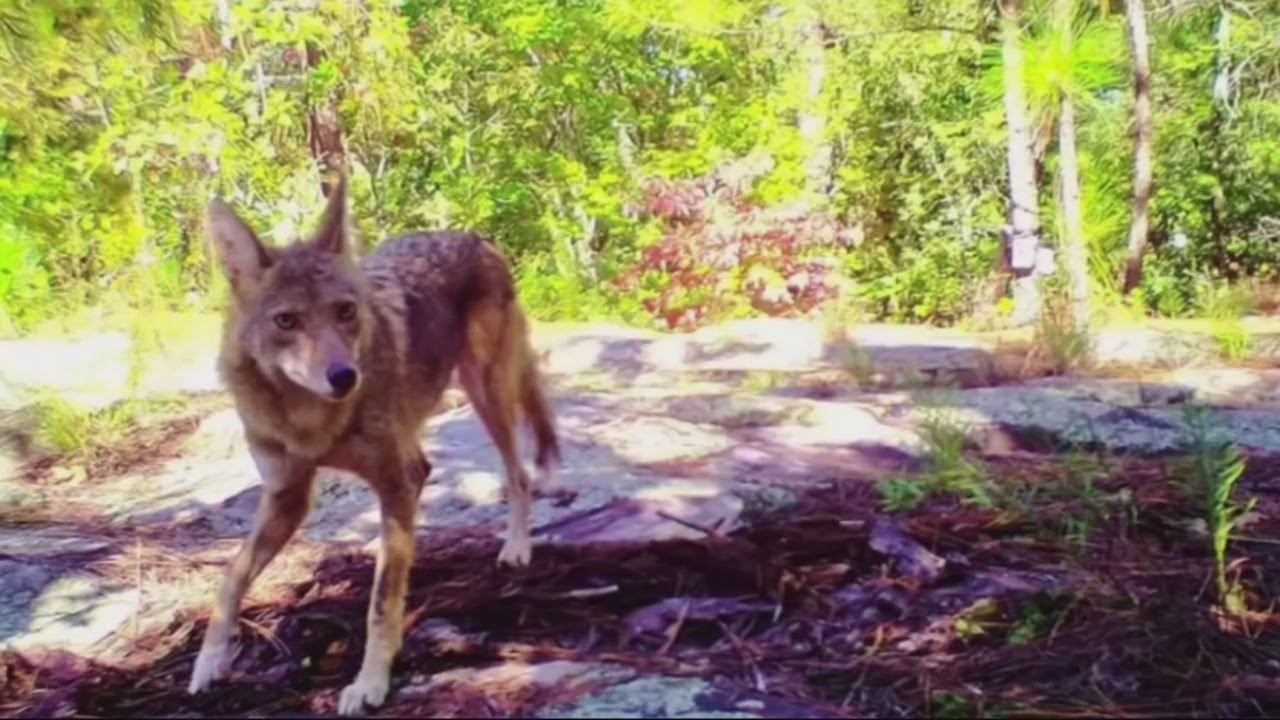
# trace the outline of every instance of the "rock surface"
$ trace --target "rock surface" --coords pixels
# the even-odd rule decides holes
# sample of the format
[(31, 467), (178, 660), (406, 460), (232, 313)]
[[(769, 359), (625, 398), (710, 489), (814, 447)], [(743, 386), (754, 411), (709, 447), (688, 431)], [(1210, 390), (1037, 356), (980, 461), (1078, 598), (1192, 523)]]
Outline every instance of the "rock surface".
[(657, 676), (641, 678), (610, 686), (581, 698), (571, 704), (548, 708), (537, 717), (558, 718), (756, 718), (761, 716), (748, 712), (714, 708), (711, 685), (700, 679)]
[[(1280, 454), (1280, 371), (1213, 367), (1156, 372), (1141, 381), (1099, 378), (1053, 378), (992, 387), (991, 347), (980, 338), (941, 330), (864, 326), (835, 343), (817, 323), (753, 319), (680, 336), (595, 325), (538, 337), (564, 451), (564, 467), (538, 485), (533, 518), (538, 544), (639, 542), (727, 533), (744, 522), (742, 515), (794, 503), (794, 490), (849, 478), (870, 479), (917, 469), (929, 451), (929, 426), (950, 423), (985, 450), (1053, 449), (1080, 443), (1122, 453), (1154, 454), (1176, 450), (1187, 433), (1185, 410), (1192, 404), (1211, 404), (1219, 431), (1255, 453)], [(133, 533), (187, 538), (220, 570), (252, 523), (261, 488), (233, 410), (208, 415), (184, 442), (179, 457), (124, 474), (42, 485), (28, 483), (0, 458), (0, 500), (9, 519), (29, 512), (66, 524), (63, 528), (24, 523), (0, 526), (0, 645), (23, 649), (52, 646), (92, 655), (133, 621), (173, 612), (150, 604), (120, 573), (97, 572), (88, 561), (121, 553)], [(430, 420), (421, 440), (436, 470), (421, 499), (420, 534), (464, 527), (501, 537), (506, 523), (501, 462), (475, 413), (452, 394), (445, 411)], [(581, 695), (546, 711), (556, 717), (762, 717), (765, 706), (724, 701), (703, 679), (636, 676), (620, 669), (546, 663), (521, 669), (519, 681), (581, 687)], [(64, 342), (0, 342), (0, 408), (22, 405), (40, 388), (57, 389), (90, 406), (111, 400), (127, 375), (128, 337), (106, 334), (84, 339), (74, 354)], [(315, 506), (301, 534), (308, 541), (366, 546), (377, 536), (378, 510), (373, 494), (357, 479), (326, 470), (318, 483)], [(151, 382), (149, 391), (205, 391), (217, 386), (208, 357), (187, 352), (182, 363)], [(1177, 350), (1163, 334), (1103, 336), (1102, 356), (1141, 360)], [(516, 682), (510, 668), (436, 677), (429, 682), (481, 685)], [(877, 382), (854, 382), (877, 375), (925, 380), (918, 389), (877, 390)], [(208, 594), (147, 592), (152, 596), (204, 604)], [(929, 384), (952, 384), (958, 390), (929, 389)], [(74, 528), (89, 519), (95, 532)]]

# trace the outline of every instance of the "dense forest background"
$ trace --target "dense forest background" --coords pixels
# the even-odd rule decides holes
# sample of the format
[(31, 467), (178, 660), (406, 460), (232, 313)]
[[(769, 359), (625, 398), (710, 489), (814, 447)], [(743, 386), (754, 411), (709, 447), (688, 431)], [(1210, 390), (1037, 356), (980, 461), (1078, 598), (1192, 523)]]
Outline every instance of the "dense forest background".
[[(820, 310), (827, 300), (859, 308), (864, 317), (929, 323), (1034, 318), (1046, 288), (1062, 287), (1083, 324), (1086, 306), (1173, 317), (1247, 308), (1277, 273), (1280, 240), (1280, 2), (1209, 0), (406, 0), (0, 0), (0, 332), (18, 334), (60, 314), (102, 303), (182, 309), (216, 305), (221, 294), (202, 236), (202, 207), (215, 192), (231, 200), (271, 241), (284, 242), (309, 229), (336, 168), (347, 167), (364, 248), (404, 229), (461, 226), (489, 233), (511, 255), (525, 301), (544, 319), (613, 318), (679, 328), (750, 313), (791, 314)], [(1052, 247), (1051, 284), (1028, 268)]]

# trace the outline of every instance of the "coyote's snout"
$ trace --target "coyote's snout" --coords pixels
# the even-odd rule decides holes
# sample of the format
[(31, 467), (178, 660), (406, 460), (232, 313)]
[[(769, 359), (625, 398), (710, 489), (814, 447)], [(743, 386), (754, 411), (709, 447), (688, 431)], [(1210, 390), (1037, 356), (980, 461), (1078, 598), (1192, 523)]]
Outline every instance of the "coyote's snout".
[(529, 341), (527, 321), (515, 297), (512, 277), (505, 259), (488, 240), (469, 232), (408, 233), (386, 240), (376, 252), (357, 262), (351, 255), (345, 177), (338, 180), (314, 236), (285, 247), (268, 247), (226, 204), (214, 199), (208, 209), (208, 233), (232, 291), (218, 364), (243, 424), (248, 447), (263, 482), (256, 524), (224, 577), (188, 689), (194, 694), (228, 674), (233, 656), (231, 643), (240, 604), (251, 583), (297, 530), (309, 510), (315, 473), (319, 467), (336, 467), (364, 477), (379, 498), (382, 535), (370, 602), (365, 653), (357, 679), (343, 691), (338, 711), (349, 716), (385, 700), (392, 662), (401, 644), (404, 603), (418, 499), (432, 468), (420, 449), (420, 429), (455, 372), (503, 460), (509, 508), (508, 534), (498, 561), (516, 565), (529, 563), (531, 483), (516, 453), (515, 427), (521, 416), (531, 425), (536, 443), (536, 465), (545, 476), (559, 460), (558, 440)]

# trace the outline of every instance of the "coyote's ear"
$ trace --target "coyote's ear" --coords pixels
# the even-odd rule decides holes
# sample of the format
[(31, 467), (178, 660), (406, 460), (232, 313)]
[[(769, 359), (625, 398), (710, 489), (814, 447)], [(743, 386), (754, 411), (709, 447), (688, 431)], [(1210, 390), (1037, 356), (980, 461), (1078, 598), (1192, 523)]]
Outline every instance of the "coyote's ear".
[(234, 295), (241, 299), (245, 298), (261, 284), (264, 272), (273, 263), (271, 254), (245, 222), (222, 200), (215, 198), (209, 202), (206, 212), (207, 232)]
[(345, 254), (350, 244), (351, 227), (346, 194), (347, 183), (345, 171), (338, 178), (331, 191), (313, 240), (316, 247), (334, 254)]

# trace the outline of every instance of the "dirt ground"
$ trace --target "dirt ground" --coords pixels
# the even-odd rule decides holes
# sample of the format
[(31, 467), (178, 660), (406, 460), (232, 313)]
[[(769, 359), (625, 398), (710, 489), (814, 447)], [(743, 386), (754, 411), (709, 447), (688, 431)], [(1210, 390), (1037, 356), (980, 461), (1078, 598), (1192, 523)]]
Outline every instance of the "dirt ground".
[[(998, 360), (966, 338), (932, 336), (922, 330), (860, 328), (858, 363), (829, 347), (817, 329), (758, 323), (718, 335), (682, 338), (582, 327), (546, 352), (567, 457), (558, 488), (537, 498), (534, 564), (523, 570), (498, 569), (502, 469), (479, 422), (465, 406), (445, 408), (423, 437), (437, 472), (424, 495), (405, 646), (394, 669), (392, 695), (373, 715), (464, 717), (863, 717), (1253, 717), (1280, 715), (1280, 623), (1275, 610), (1280, 568), (1280, 370), (1218, 366), (1136, 375), (997, 380)], [(204, 375), (174, 371), (185, 398), (164, 420), (87, 446), (83, 458), (31, 458), (0, 491), (0, 634), (0, 715), (20, 717), (330, 716), (360, 662), (376, 531), (374, 500), (360, 484), (323, 480), (313, 518), (253, 589), (240, 617), (240, 649), (230, 679), (193, 698), (185, 689), (217, 582), (252, 518), (259, 486), (233, 414)], [(1225, 581), (1239, 590), (1225, 605), (1202, 500), (1187, 492), (1188, 469), (1175, 456), (1191, 404), (1214, 407), (1217, 428), (1248, 457), (1234, 500), (1256, 500), (1225, 544)], [(1164, 355), (1169, 347), (1116, 335), (1113, 354)]]
[[(1209, 544), (1181, 526), (1200, 514), (1168, 477), (1165, 462), (1119, 462), (1095, 482), (1100, 504), (1085, 535), (1071, 519), (1087, 515), (1078, 498), (1042, 493), (1019, 508), (979, 509), (944, 494), (908, 513), (880, 514), (872, 486), (852, 481), (809, 493), (787, 510), (761, 516), (734, 533), (636, 547), (538, 548), (533, 566), (518, 572), (495, 567), (496, 539), (476, 533), (439, 534), (419, 549), (411, 583), (408, 639), (395, 671), (396, 688), (380, 716), (526, 717), (553, 702), (546, 688), (515, 685), (496, 691), (414, 692), (427, 675), (503, 662), (565, 660), (623, 664), (651, 674), (703, 676), (730, 698), (763, 698), (758, 715), (1067, 717), (1264, 716), (1280, 713), (1280, 636), (1271, 606), (1280, 572), (1274, 462), (1252, 462), (1239, 491), (1259, 498), (1260, 520), (1232, 544), (1230, 571), (1247, 589), (1248, 614), (1231, 618), (1217, 609)], [(368, 556), (346, 553), (319, 558), (312, 580), (294, 585), (276, 601), (246, 609), (233, 679), (194, 699), (184, 692), (204, 622), (186, 617), (141, 641), (128, 667), (103, 667), (64, 653), (0, 657), (0, 712), (13, 717), (202, 716), (304, 716), (333, 713), (338, 691), (357, 669), (371, 568)], [(989, 460), (989, 471), (1006, 487), (1049, 486), (1063, 467), (1045, 459)]]

